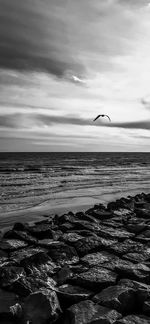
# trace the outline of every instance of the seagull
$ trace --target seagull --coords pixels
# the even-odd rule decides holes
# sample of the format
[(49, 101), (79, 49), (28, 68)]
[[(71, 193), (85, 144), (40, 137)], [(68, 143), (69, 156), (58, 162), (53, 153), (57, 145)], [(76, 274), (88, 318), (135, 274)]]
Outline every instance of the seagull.
[(93, 121), (95, 121), (100, 117), (107, 117), (111, 123), (111, 120), (109, 116), (108, 115), (100, 114), (102, 115), (98, 115)]

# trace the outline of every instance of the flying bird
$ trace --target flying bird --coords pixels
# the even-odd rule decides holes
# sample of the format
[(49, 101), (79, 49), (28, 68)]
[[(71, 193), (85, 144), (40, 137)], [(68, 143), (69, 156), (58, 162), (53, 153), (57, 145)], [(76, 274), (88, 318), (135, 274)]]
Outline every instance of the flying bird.
[(109, 116), (104, 114), (100, 114), (102, 115), (98, 115), (93, 121), (95, 121), (100, 117), (107, 117), (111, 123), (111, 120)]

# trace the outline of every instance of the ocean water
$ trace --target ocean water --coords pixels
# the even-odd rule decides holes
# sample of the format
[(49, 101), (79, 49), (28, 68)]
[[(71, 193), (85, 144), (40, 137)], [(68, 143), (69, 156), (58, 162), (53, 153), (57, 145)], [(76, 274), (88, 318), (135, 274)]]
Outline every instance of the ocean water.
[(90, 153), (0, 153), (0, 212), (5, 212), (12, 211), (38, 205), (48, 201), (56, 201), (56, 205), (58, 199), (82, 198), (94, 197), (101, 198), (102, 195), (113, 194), (123, 194), (136, 190), (150, 192), (150, 153), (95, 153)]

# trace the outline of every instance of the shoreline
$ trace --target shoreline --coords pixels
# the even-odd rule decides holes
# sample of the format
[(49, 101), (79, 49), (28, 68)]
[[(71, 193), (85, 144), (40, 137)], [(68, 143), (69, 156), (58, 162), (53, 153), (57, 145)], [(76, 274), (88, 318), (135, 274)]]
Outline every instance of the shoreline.
[[(132, 190), (114, 193), (113, 194), (109, 193), (100, 195), (88, 196), (75, 198), (71, 198), (57, 199), (57, 201), (47, 201), (38, 205), (24, 209), (5, 212), (0, 214), (0, 230), (4, 230), (11, 227), (15, 222), (24, 222), (31, 223), (45, 219), (47, 217), (54, 217), (55, 213), (59, 216), (65, 213), (72, 212), (81, 212), (81, 211), (85, 212), (88, 208), (92, 208), (96, 204), (102, 204), (106, 205), (110, 202), (112, 202), (122, 197), (133, 196), (142, 192), (138, 189), (134, 189)], [(150, 190), (142, 190), (147, 194), (148, 194)]]

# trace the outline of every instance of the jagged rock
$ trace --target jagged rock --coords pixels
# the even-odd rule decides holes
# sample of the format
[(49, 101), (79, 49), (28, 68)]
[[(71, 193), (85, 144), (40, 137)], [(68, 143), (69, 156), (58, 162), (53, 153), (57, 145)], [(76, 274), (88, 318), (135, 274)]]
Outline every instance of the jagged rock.
[(136, 297), (135, 290), (132, 288), (127, 287), (123, 286), (115, 285), (117, 286), (111, 286), (103, 290), (98, 294), (93, 297), (92, 299), (94, 302), (106, 307), (113, 309), (115, 309), (119, 312), (124, 313), (128, 312), (129, 314), (131, 311), (134, 312), (136, 305)]
[(107, 239), (111, 239), (112, 240), (117, 238), (120, 241), (124, 241), (125, 239), (129, 239), (134, 237), (135, 236), (134, 233), (127, 232), (126, 230), (110, 228), (106, 227), (105, 228), (101, 228), (99, 231), (99, 235), (100, 235), (105, 238)]
[(88, 289), (97, 290), (95, 291), (108, 287), (108, 286), (116, 283), (117, 276), (116, 273), (113, 272), (107, 269), (100, 267), (93, 267), (87, 271), (79, 274), (77, 274), (72, 278), (69, 280), (71, 283), (75, 283), (78, 286), (82, 285), (81, 286), (86, 288)]
[(66, 283), (67, 280), (73, 277), (73, 273), (69, 267), (70, 266), (65, 266), (61, 268), (60, 271), (57, 272), (54, 278), (55, 278), (56, 281), (58, 285), (64, 285), (62, 284)]
[(74, 232), (70, 232), (72, 233), (67, 233), (63, 234), (63, 237), (62, 235), (61, 240), (67, 243), (67, 244), (71, 244), (77, 241), (78, 241), (78, 240), (83, 238), (84, 237)]
[(119, 285), (126, 287), (133, 288), (136, 294), (137, 308), (142, 311), (143, 307), (145, 301), (150, 298), (150, 286), (140, 282), (134, 281), (127, 279), (122, 279), (118, 282), (118, 286)]
[(137, 216), (138, 217), (143, 218), (150, 219), (150, 210), (149, 210), (145, 208), (135, 208), (134, 210)]
[(45, 224), (41, 223), (43, 224), (36, 225), (28, 228), (28, 230), (30, 234), (38, 239), (53, 238), (53, 233), (51, 224), (43, 223)]
[(9, 239), (14, 239), (24, 241), (30, 244), (36, 244), (37, 240), (28, 233), (25, 231), (19, 230), (21, 231), (17, 230), (19, 231), (15, 230), (11, 230), (7, 232), (6, 232), (4, 236), (4, 238)]
[(25, 299), (23, 307), (23, 316), (25, 321), (30, 321), (34, 324), (41, 324), (45, 323), (49, 321), (49, 323), (54, 323), (58, 318), (61, 313), (61, 311), (58, 299), (56, 293), (53, 291), (45, 289), (41, 290), (31, 294)]
[(102, 265), (100, 266), (105, 266), (105, 263), (112, 262), (113, 259), (114, 261), (118, 259), (118, 257), (107, 252), (103, 251), (100, 252), (88, 254), (81, 258), (81, 262), (82, 262), (89, 267), (97, 266)]
[(18, 298), (14, 293), (5, 291), (5, 290), (0, 289), (0, 322), (1, 324), (1, 320), (2, 316), (7, 316), (5, 317), (13, 315), (11, 311), (11, 308), (9, 308), (18, 302)]
[(49, 250), (49, 254), (52, 259), (59, 265), (72, 264), (77, 263), (79, 260), (79, 258), (75, 249), (72, 247), (62, 242), (61, 241), (59, 245), (51, 246), (51, 248)]
[(139, 315), (140, 316), (136, 315), (129, 315), (125, 317), (124, 318), (117, 321), (116, 324), (150, 324), (150, 318), (145, 316)]
[(142, 251), (142, 253), (129, 253), (125, 255), (124, 254), (124, 259), (126, 259), (133, 262), (137, 263), (141, 263), (139, 262), (143, 263), (148, 260), (150, 260), (150, 248), (148, 253), (148, 251)]
[(3, 250), (8, 252), (17, 250), (28, 246), (28, 244), (20, 240), (14, 239), (4, 239), (0, 241), (0, 248)]
[(77, 264), (69, 265), (70, 270), (75, 274), (82, 273), (83, 272), (87, 272), (85, 271), (89, 270), (89, 267), (84, 265), (85, 264), (78, 264), (80, 263)]
[(91, 210), (90, 212), (90, 210), (86, 212), (88, 214), (98, 219), (98, 220), (102, 220), (109, 219), (112, 217), (113, 217), (113, 213), (111, 211), (107, 210)]
[(148, 316), (150, 316), (150, 299), (145, 301), (144, 300), (143, 309), (143, 313)]
[(135, 217), (133, 218), (126, 223), (125, 226), (127, 230), (136, 234), (137, 234), (141, 232), (146, 229), (147, 226), (144, 219), (142, 219), (138, 220), (140, 219)]
[(136, 239), (144, 243), (150, 242), (150, 230), (148, 229), (144, 231), (142, 233), (136, 237)]
[(143, 251), (144, 249), (144, 245), (141, 243), (133, 241), (129, 239), (122, 242), (121, 241), (118, 245), (117, 243), (113, 245), (110, 247), (111, 251), (112, 251), (117, 254), (119, 255), (123, 255), (130, 252), (130, 251), (135, 252)]
[(29, 225), (27, 224), (29, 223), (26, 223), (16, 222), (13, 227), (13, 230), (16, 231), (24, 231), (28, 230)]
[(4, 288), (9, 286), (21, 278), (26, 276), (26, 274), (23, 268), (22, 267), (18, 267), (11, 265), (4, 264), (0, 269), (0, 285), (3, 289)]
[(93, 292), (90, 291), (84, 288), (77, 286), (73, 286), (68, 284), (64, 284), (66, 285), (59, 286), (57, 293), (60, 303), (63, 308), (67, 308), (73, 304), (77, 303), (83, 300), (89, 299), (93, 293)]
[(83, 256), (89, 253), (94, 251), (98, 251), (100, 249), (106, 248), (110, 246), (117, 241), (113, 240), (108, 240), (104, 238), (102, 238), (95, 236), (89, 236), (77, 241), (77, 242), (74, 243), (74, 246), (76, 250), (79, 255), (79, 256)]
[(86, 212), (85, 213), (81, 212), (77, 212), (79, 213), (76, 213), (76, 217), (80, 220), (83, 220), (88, 221), (94, 223), (92, 222), (97, 223), (98, 223), (98, 220), (94, 217)]
[(61, 231), (65, 233), (66, 232), (71, 230), (75, 228), (76, 227), (72, 224), (68, 222), (61, 224), (59, 227)]
[(36, 248), (29, 247), (29, 248), (24, 249), (13, 252), (10, 254), (10, 258), (20, 265), (26, 267), (24, 266), (29, 266), (29, 264), (34, 264), (41, 263), (42, 259), (43, 258), (47, 258), (47, 260), (49, 259), (45, 252), (47, 250), (45, 250), (41, 248), (36, 247)]
[(122, 316), (116, 311), (94, 304), (92, 301), (88, 300), (86, 301), (81, 301), (80, 303), (72, 305), (66, 312), (65, 321), (64, 319), (64, 324), (91, 324), (101, 323), (110, 324), (116, 323), (116, 320)]
[(116, 271), (119, 275), (120, 276), (129, 279), (131, 279), (147, 283), (149, 281), (150, 273), (150, 267), (149, 269), (146, 265), (137, 263), (138, 264), (132, 263), (132, 262), (120, 259), (116, 260), (113, 260), (108, 263), (105, 263), (105, 267), (112, 270), (112, 271)]

